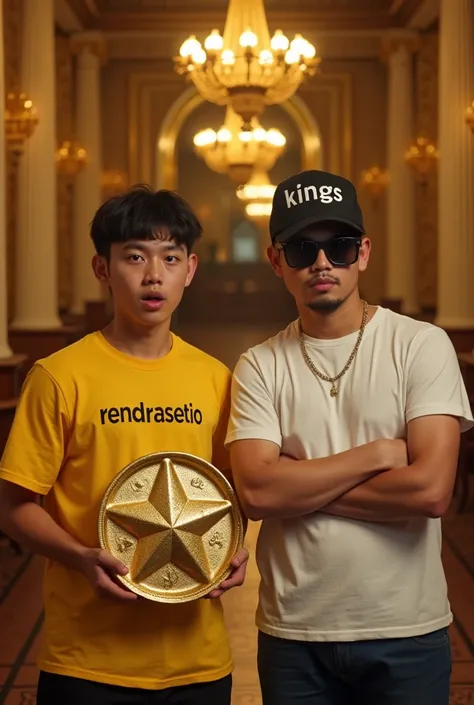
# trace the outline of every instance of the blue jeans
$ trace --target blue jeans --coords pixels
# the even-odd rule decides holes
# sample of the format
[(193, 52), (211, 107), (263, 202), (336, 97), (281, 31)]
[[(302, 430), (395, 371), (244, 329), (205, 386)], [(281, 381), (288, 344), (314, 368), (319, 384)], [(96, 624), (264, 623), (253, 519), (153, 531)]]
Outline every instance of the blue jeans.
[(276, 638), (259, 632), (258, 651), (258, 668), (263, 700), (263, 705), (448, 705), (451, 669), (451, 653), (448, 629), (442, 629), (419, 637), (351, 642), (306, 642)]

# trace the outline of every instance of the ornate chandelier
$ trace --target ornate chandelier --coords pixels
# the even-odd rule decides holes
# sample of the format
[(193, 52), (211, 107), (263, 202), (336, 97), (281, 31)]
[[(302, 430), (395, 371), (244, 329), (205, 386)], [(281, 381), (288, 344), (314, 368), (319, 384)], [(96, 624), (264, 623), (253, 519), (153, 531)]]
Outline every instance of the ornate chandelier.
[(244, 122), (243, 129), (250, 129), (251, 118), (263, 113), (265, 105), (280, 104), (291, 97), (295, 93), (305, 76), (314, 74), (320, 62), (313, 45), (297, 33), (291, 43), (280, 29), (270, 38), (263, 0), (229, 0), (228, 10), (223, 37), (216, 28), (204, 41), (204, 47), (193, 34), (181, 46), (179, 56), (175, 58), (175, 66), (178, 74), (187, 74), (204, 100), (219, 105), (230, 105)]
[(390, 175), (388, 171), (384, 170), (377, 166), (374, 166), (366, 170), (362, 171), (361, 178), (361, 188), (364, 189), (372, 200), (377, 201), (382, 195), (387, 188), (390, 182)]
[(236, 192), (238, 198), (245, 203), (245, 210), (248, 217), (257, 220), (268, 218), (271, 212), (273, 196), (277, 187), (271, 184), (267, 172), (260, 170), (255, 170), (251, 178), (247, 184), (238, 188)]
[(87, 154), (85, 149), (80, 145), (73, 141), (65, 140), (57, 150), (55, 156), (58, 173), (71, 177), (74, 176), (83, 169), (87, 161)]
[(430, 172), (436, 167), (438, 159), (438, 152), (435, 146), (425, 137), (419, 136), (416, 141), (407, 151), (405, 155), (405, 161), (414, 171), (419, 179), (423, 181)]
[(6, 95), (5, 106), (5, 115), (4, 115), (7, 146), (9, 151), (16, 155), (20, 155), (23, 151), (25, 142), (33, 133), (38, 122), (38, 117), (32, 102), (24, 93), (18, 92), (10, 92)]
[(209, 168), (218, 173), (227, 173), (233, 182), (239, 185), (248, 182), (254, 169), (266, 171), (272, 168), (276, 160), (281, 154), (287, 141), (282, 133), (276, 129), (265, 130), (259, 123), (257, 118), (253, 118), (250, 125), (250, 130), (245, 131), (241, 129), (241, 121), (232, 108), (227, 107), (224, 125), (216, 132), (210, 128), (198, 132), (194, 137), (194, 143), (197, 154), (203, 158)]

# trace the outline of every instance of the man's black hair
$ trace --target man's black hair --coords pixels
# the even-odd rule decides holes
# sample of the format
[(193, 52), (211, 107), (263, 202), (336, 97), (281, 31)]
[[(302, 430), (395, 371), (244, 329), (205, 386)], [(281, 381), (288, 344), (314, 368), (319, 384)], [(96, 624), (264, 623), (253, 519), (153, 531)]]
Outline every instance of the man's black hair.
[(102, 204), (95, 214), (91, 224), (91, 235), (97, 254), (109, 259), (112, 244), (135, 240), (169, 239), (185, 247), (189, 255), (202, 233), (202, 226), (191, 207), (183, 198), (173, 191), (165, 190), (153, 191), (148, 185), (137, 185), (125, 193), (111, 198)]

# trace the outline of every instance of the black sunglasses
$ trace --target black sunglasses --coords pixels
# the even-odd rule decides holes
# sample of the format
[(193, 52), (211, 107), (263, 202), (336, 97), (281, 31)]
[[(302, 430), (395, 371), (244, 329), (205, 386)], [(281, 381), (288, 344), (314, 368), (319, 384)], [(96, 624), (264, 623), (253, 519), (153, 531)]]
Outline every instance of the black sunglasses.
[(310, 240), (301, 240), (297, 239), (288, 241), (283, 243), (277, 243), (275, 247), (284, 252), (285, 258), (289, 267), (296, 268), (304, 268), (312, 266), (317, 259), (320, 250), (322, 249), (330, 263), (334, 266), (344, 267), (352, 265), (357, 261), (361, 244), (361, 239), (356, 237), (336, 237), (322, 243), (320, 243)]

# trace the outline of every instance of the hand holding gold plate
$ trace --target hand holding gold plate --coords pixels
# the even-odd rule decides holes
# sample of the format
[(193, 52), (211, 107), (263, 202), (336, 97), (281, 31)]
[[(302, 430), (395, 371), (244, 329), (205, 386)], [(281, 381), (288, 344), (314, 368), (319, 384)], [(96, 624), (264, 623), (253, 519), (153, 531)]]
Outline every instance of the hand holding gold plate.
[(206, 595), (219, 585), (230, 573), (232, 559), (243, 544), (243, 523), (235, 493), (226, 478), (208, 462), (189, 454), (173, 452), (151, 454), (138, 459), (122, 470), (111, 483), (104, 497), (99, 514), (99, 538), (101, 547), (123, 562), (129, 570), (128, 575), (118, 577), (131, 591), (149, 599), (162, 602), (186, 602)]

